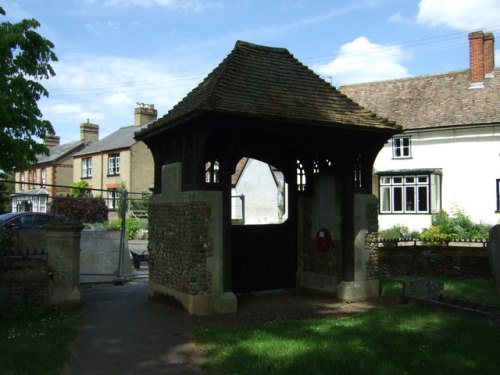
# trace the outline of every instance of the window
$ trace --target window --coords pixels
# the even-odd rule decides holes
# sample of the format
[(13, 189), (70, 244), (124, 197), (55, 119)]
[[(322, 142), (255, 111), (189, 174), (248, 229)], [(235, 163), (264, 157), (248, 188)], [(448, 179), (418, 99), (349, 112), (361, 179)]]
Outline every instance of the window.
[(43, 189), (46, 185), (46, 170), (44, 167), (41, 171), (41, 186)]
[(299, 192), (305, 191), (306, 187), (306, 176), (305, 169), (301, 161), (297, 159), (297, 188)]
[(82, 161), (82, 178), (91, 178), (92, 176), (92, 158), (90, 157), (88, 158), (83, 158)]
[(437, 212), (440, 208), (440, 175), (433, 174), (420, 175), (403, 175), (379, 176), (380, 194), (380, 213), (408, 214)]
[(215, 184), (220, 182), (220, 176), (219, 172), (220, 168), (219, 162), (220, 161), (216, 160), (215, 161), (211, 161), (206, 163), (205, 166), (205, 182), (211, 184)]
[(119, 153), (115, 153), (113, 154), (109, 154), (108, 157), (108, 175), (119, 175), (120, 173), (120, 155)]
[(119, 194), (118, 189), (109, 189), (108, 192), (108, 209), (113, 210), (117, 210), (118, 206), (118, 202)]
[(23, 171), (20, 176), (21, 184), (21, 190), (25, 190), (26, 189), (25, 182), (25, 174)]
[(409, 137), (396, 137), (392, 139), (393, 149), (393, 158), (411, 158), (411, 138)]

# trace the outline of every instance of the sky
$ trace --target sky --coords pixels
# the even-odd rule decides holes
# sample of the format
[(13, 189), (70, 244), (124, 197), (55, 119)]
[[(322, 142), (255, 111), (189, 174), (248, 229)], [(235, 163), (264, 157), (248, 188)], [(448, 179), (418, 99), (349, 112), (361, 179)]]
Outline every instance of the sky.
[[(34, 18), (42, 24), (38, 32), (54, 43), (58, 61), (53, 64), (56, 76), (42, 82), (51, 95), (38, 103), (44, 117), (51, 122), (62, 143), (79, 140), (80, 123), (88, 121), (99, 125), (101, 139), (121, 127), (133, 125), (136, 103), (154, 104), (160, 118), (164, 115), (191, 90), (231, 52), (237, 40), (268, 46), (286, 48), (300, 61), (336, 87), (352, 83), (400, 78), (465, 69), (469, 66), (468, 33), (476, 30), (491, 31), (500, 39), (500, 0), (494, 0), (0, 0), (0, 5), (6, 12), (6, 16), (0, 16), (0, 21), (16, 22), (26, 18)], [(500, 61), (500, 46), (496, 43), (496, 61)]]

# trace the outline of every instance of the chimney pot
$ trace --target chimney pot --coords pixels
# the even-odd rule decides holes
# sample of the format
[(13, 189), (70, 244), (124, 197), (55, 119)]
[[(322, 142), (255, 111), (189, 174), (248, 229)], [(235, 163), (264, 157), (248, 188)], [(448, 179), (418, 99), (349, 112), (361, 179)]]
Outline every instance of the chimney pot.
[(44, 139), (44, 145), (50, 148), (57, 146), (60, 144), (60, 137), (55, 135), (47, 135)]
[(86, 142), (95, 142), (99, 140), (99, 125), (91, 123), (89, 119), (87, 119), (85, 123), (80, 124), (80, 140)]
[(140, 126), (153, 121), (157, 120), (157, 111), (154, 107), (154, 104), (137, 103), (137, 106), (134, 111), (134, 126)]

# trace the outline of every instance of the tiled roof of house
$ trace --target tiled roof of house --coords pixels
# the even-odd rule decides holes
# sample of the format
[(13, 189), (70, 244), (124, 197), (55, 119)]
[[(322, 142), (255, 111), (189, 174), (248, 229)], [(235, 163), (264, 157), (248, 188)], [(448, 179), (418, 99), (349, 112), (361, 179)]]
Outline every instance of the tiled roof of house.
[(49, 148), (49, 155), (40, 154), (36, 156), (37, 160), (37, 164), (49, 163), (54, 162), (61, 158), (65, 157), (78, 150), (84, 146), (85, 142), (80, 140), (58, 145), (53, 147)]
[(382, 116), (387, 116), (405, 129), (428, 128), (477, 124), (500, 123), (500, 68), (495, 68), (495, 78), (484, 78), (484, 87), (471, 89), (469, 70), (464, 70), (432, 75), (376, 82), (364, 83), (343, 86), (338, 89), (366, 108)]
[(123, 127), (110, 134), (99, 141), (92, 144), (88, 147), (77, 153), (73, 156), (80, 156), (94, 154), (102, 152), (122, 149), (131, 147), (134, 143), (138, 142), (134, 138), (134, 133), (141, 128), (138, 126), (133, 125), (131, 126)]
[(323, 125), (339, 124), (359, 127), (396, 128), (395, 124), (364, 109), (341, 93), (301, 63), (285, 49), (261, 46), (238, 40), (233, 50), (202, 82), (164, 116), (151, 124), (139, 133), (139, 137), (164, 125), (183, 121), (183, 118), (203, 111), (208, 112), (306, 124)]

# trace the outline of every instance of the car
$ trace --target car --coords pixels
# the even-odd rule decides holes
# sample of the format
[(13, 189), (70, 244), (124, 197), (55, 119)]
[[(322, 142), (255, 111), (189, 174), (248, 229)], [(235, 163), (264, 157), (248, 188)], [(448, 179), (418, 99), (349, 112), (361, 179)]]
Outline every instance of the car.
[(29, 212), (13, 212), (0, 215), (0, 228), (17, 229), (41, 229), (46, 224), (53, 220), (56, 217), (52, 214), (47, 213)]

